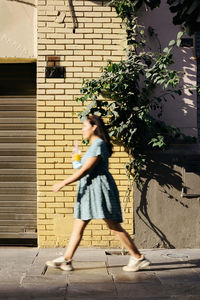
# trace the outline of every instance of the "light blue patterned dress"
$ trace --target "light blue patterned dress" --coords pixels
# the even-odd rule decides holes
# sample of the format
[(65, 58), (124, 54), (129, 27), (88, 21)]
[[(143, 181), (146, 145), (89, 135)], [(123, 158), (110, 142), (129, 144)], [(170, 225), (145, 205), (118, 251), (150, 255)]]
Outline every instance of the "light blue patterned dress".
[(114, 220), (118, 222), (122, 222), (122, 216), (119, 197), (119, 193), (115, 182), (113, 178), (108, 169), (108, 160), (110, 155), (105, 142), (101, 139), (97, 138), (91, 145), (86, 152), (83, 157), (81, 161), (82, 166), (86, 162), (87, 158), (92, 157), (101, 156), (101, 158), (97, 165), (93, 168), (91, 172), (79, 180), (77, 188), (77, 201), (75, 204), (75, 208), (74, 215), (76, 219), (88, 220), (93, 219), (102, 219), (104, 218)]

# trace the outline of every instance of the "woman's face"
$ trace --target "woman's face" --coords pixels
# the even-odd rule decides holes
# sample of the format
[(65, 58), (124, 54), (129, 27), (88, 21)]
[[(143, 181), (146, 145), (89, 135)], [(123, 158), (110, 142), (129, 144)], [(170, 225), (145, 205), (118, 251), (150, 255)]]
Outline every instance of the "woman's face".
[(83, 130), (82, 128), (83, 134), (84, 139), (86, 139), (90, 140), (92, 136), (93, 134), (94, 136), (94, 132), (96, 128), (96, 125), (92, 126), (88, 120), (85, 120), (83, 124)]

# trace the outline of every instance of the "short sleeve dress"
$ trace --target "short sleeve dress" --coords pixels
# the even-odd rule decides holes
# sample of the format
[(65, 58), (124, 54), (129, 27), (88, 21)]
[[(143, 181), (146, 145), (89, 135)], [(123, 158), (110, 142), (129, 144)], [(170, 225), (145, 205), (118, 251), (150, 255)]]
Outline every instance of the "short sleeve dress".
[(108, 165), (109, 153), (106, 143), (101, 139), (97, 138), (91, 145), (86, 152), (83, 157), (81, 163), (84, 164), (88, 157), (92, 157), (101, 156), (101, 158), (96, 166), (92, 170), (91, 172), (79, 180), (77, 187), (77, 200), (75, 204), (75, 208), (74, 215), (76, 219), (88, 220), (93, 219), (105, 219), (103, 218), (114, 220), (117, 222), (123, 222), (119, 197), (119, 193), (115, 182), (111, 174), (108, 169)]

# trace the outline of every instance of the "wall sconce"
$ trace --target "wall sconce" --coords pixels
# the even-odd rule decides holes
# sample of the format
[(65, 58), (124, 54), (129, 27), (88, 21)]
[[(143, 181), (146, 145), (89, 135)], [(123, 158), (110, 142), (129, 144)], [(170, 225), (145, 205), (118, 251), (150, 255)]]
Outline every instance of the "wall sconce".
[(45, 68), (45, 78), (65, 78), (65, 68), (61, 66), (60, 65), (60, 57), (58, 56), (48, 56), (47, 59), (47, 66)]

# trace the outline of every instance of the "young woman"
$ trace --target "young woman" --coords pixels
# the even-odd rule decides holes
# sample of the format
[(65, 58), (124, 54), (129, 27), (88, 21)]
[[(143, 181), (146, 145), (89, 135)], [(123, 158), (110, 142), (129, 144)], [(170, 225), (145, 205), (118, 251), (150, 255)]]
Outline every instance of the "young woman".
[(128, 233), (124, 230), (120, 224), (122, 221), (122, 216), (118, 190), (114, 180), (108, 169), (108, 160), (112, 153), (112, 144), (110, 143), (110, 139), (103, 121), (100, 117), (93, 115), (85, 119), (83, 126), (83, 138), (89, 140), (91, 145), (86, 152), (81, 161), (81, 167), (72, 175), (63, 181), (54, 185), (52, 190), (55, 192), (72, 183), (78, 180), (77, 197), (77, 201), (75, 204), (75, 216), (73, 232), (70, 238), (68, 246), (64, 256), (58, 258), (51, 261), (46, 262), (47, 266), (59, 268), (63, 270), (73, 270), (72, 263), (72, 258), (82, 238), (84, 230), (91, 219), (103, 219), (111, 231), (121, 242), (128, 250), (131, 256), (128, 265), (123, 267), (123, 271), (138, 271), (139, 269), (146, 268), (150, 263), (139, 251), (130, 237)]

